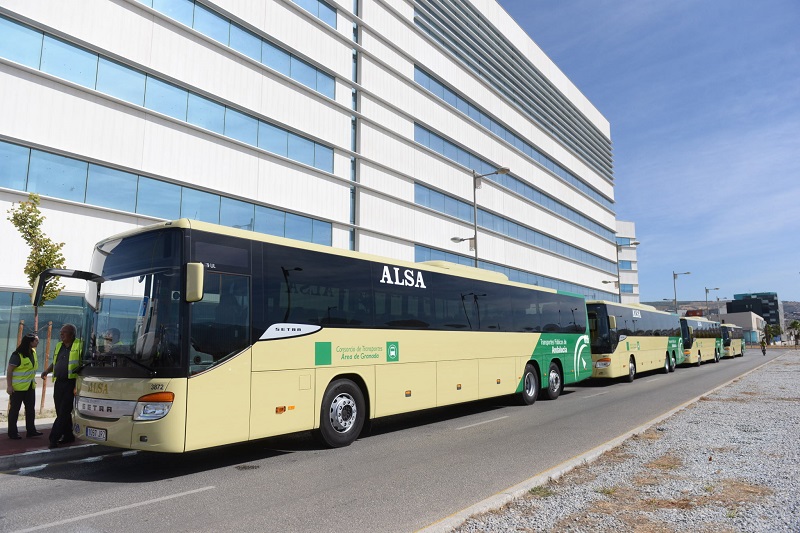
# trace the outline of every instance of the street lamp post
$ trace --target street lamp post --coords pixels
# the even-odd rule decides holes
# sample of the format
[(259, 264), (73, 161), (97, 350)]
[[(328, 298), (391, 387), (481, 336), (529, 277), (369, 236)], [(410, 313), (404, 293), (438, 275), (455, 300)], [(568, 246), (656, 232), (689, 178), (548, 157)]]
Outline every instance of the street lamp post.
[(478, 231), (478, 224), (477, 220), (478, 216), (477, 201), (477, 191), (481, 186), (481, 178), (482, 178), (492, 175), (499, 175), (508, 174), (511, 170), (507, 167), (501, 167), (492, 172), (484, 174), (478, 174), (476, 170), (472, 170), (473, 182), (473, 237), (469, 238), (463, 238), (455, 237), (451, 238), (451, 242), (459, 243), (465, 241), (469, 241), (471, 245), (471, 249), (474, 250), (474, 266), (478, 268), (478, 245), (477, 241)]
[(705, 291), (705, 296), (706, 312), (706, 316), (710, 315), (709, 314), (708, 297), (709, 292), (719, 290), (719, 288), (707, 288), (706, 286)]
[(687, 272), (677, 273), (673, 271), (672, 273), (673, 275), (674, 295), (674, 299), (675, 313), (679, 315), (678, 308), (677, 299), (677, 295), (676, 282), (679, 275), (687, 275), (691, 274), (691, 272)]

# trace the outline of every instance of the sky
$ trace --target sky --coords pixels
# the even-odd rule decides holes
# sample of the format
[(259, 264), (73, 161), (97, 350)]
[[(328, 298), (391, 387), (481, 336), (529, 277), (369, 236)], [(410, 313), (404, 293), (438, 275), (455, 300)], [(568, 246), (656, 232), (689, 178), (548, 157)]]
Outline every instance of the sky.
[(636, 222), (641, 302), (674, 299), (673, 272), (692, 272), (677, 278), (678, 300), (704, 300), (709, 287), (709, 299), (731, 299), (735, 293), (776, 292), (781, 300), (800, 301), (800, 0), (498, 0), (502, 6), (610, 123), (614, 154), (616, 219)]

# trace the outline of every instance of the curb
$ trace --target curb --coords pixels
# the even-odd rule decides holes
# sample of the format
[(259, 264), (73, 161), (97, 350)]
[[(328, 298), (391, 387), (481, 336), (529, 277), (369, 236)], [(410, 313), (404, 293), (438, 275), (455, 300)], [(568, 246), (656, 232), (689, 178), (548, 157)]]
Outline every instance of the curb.
[(781, 358), (785, 354), (781, 355), (754, 368), (749, 371), (714, 388), (631, 430), (590, 450), (572, 458), (554, 467), (485, 499), (469, 507), (416, 531), (416, 533), (449, 533), (466, 522), (470, 517), (498, 509), (510, 502), (523, 496), (531, 489), (561, 477), (577, 467), (593, 462), (605, 453), (619, 446), (625, 441), (633, 436), (641, 433), (697, 402), (702, 398), (715, 392)]
[(90, 444), (77, 445), (61, 448), (36, 450), (13, 455), (0, 456), (0, 472), (22, 469), (37, 466), (45, 466), (49, 464), (87, 458), (93, 455), (107, 455), (119, 450), (118, 449), (89, 443)]

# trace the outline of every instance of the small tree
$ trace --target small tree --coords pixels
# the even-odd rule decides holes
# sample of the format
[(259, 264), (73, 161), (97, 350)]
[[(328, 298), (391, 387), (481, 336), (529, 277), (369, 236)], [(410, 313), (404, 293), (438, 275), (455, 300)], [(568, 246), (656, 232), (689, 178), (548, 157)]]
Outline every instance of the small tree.
[[(34, 193), (29, 193), (28, 201), (13, 205), (8, 211), (8, 219), (15, 227), (31, 250), (25, 265), (24, 270), (31, 288), (40, 273), (49, 268), (65, 268), (65, 260), (61, 251), (66, 243), (55, 243), (44, 233), (42, 226), (45, 219), (39, 208), (40, 202), (39, 196)], [(56, 278), (47, 285), (43, 294), (42, 306), (47, 301), (55, 299), (64, 287)], [(38, 307), (34, 307), (34, 331), (38, 331)]]

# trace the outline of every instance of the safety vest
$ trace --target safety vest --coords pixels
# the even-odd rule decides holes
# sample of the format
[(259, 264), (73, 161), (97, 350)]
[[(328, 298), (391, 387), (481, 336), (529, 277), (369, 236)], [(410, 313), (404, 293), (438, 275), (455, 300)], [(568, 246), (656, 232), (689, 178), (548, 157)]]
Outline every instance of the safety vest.
[(32, 353), (31, 357), (25, 357), (20, 353), (20, 365), (14, 368), (12, 374), (12, 386), (14, 391), (26, 391), (31, 388), (35, 388), (35, 373), (38, 366), (36, 350), (32, 349)]
[[(81, 350), (82, 345), (80, 340), (75, 339), (70, 349), (68, 364), (68, 379), (76, 379), (77, 377), (76, 371), (80, 364)], [(63, 344), (60, 340), (55, 346), (53, 368), (55, 369), (57, 362), (58, 355)], [(53, 375), (53, 380), (54, 384), (57, 379), (54, 370)]]

